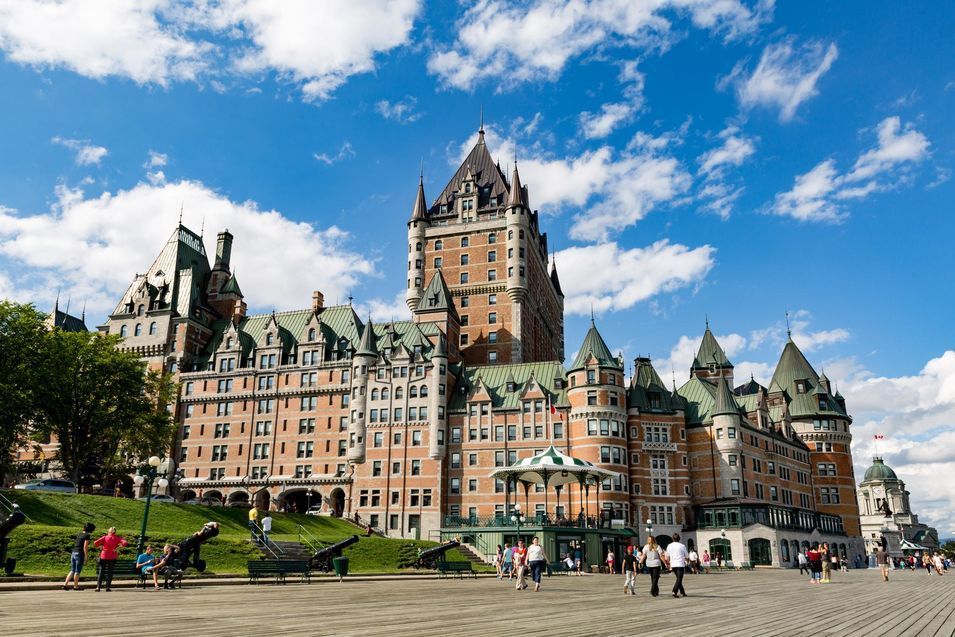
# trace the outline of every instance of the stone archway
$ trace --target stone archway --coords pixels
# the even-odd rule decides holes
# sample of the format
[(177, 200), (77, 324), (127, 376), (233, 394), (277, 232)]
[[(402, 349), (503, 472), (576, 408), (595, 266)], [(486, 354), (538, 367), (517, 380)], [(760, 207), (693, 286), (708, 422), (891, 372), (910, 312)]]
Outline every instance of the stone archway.
[(320, 493), (314, 489), (304, 488), (294, 488), (283, 492), (279, 496), (279, 508), (284, 511), (294, 513), (304, 514), (312, 507), (322, 505), (322, 497)]
[(186, 501), (196, 499), (197, 497), (196, 491), (191, 489), (187, 489), (180, 492), (180, 501)]
[(234, 491), (228, 495), (227, 501), (229, 505), (234, 505), (238, 507), (245, 506), (251, 507), (249, 495), (248, 491)]
[(202, 499), (209, 499), (214, 500), (221, 505), (223, 498), (221, 491), (217, 490), (209, 490), (202, 493)]
[(668, 535), (663, 534), (656, 536), (655, 540), (660, 547), (665, 550), (672, 541), (672, 537)]
[(331, 512), (334, 517), (342, 517), (345, 506), (345, 492), (340, 488), (336, 488), (328, 495), (328, 505)]

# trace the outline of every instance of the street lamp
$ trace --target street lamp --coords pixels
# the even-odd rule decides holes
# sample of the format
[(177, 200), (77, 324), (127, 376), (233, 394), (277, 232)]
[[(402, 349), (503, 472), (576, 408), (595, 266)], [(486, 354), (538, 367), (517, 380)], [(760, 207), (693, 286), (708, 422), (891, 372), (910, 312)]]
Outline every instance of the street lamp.
[(520, 542), (520, 526), (521, 522), (525, 520), (526, 516), (522, 512), (519, 503), (514, 505), (514, 510), (511, 516), (511, 520), (516, 523), (517, 527), (517, 541)]
[(648, 542), (649, 544), (649, 541), (652, 537), (653, 528), (652, 523), (652, 521), (649, 517), (646, 521), (646, 529)]
[[(140, 468), (133, 480), (137, 486), (145, 486), (146, 496), (146, 501), (140, 534), (138, 539), (137, 550), (137, 554), (141, 554), (144, 549), (146, 538), (146, 532), (150, 505), (152, 497), (152, 488), (154, 480), (159, 476), (159, 468), (163, 461), (157, 456), (151, 456), (148, 460), (148, 466)], [(159, 480), (158, 484), (160, 488), (165, 488), (169, 485), (169, 481), (164, 475)]]

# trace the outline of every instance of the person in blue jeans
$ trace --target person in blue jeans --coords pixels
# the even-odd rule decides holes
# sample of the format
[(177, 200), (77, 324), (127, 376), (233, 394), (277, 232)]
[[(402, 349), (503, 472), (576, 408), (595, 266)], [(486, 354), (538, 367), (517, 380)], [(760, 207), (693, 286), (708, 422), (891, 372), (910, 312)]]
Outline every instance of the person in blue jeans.
[(535, 586), (535, 592), (539, 591), (541, 582), (542, 573), (548, 562), (546, 554), (540, 542), (538, 537), (534, 537), (530, 546), (527, 551), (527, 560), (531, 570), (531, 576)]
[(513, 550), (509, 543), (505, 543), (504, 547), (503, 558), (502, 575), (510, 579), (513, 573)]
[(63, 590), (70, 590), (70, 581), (73, 580), (73, 590), (80, 590), (79, 577), (88, 555), (88, 551), (92, 533), (94, 532), (96, 527), (93, 523), (86, 523), (82, 531), (76, 535), (70, 561), (70, 570), (63, 585)]

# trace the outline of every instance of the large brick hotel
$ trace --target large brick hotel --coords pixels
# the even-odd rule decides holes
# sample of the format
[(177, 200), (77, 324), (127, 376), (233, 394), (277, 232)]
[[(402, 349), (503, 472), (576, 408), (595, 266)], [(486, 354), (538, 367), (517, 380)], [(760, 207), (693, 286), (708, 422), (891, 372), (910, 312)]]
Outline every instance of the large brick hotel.
[[(634, 537), (680, 533), (701, 551), (709, 549), (737, 562), (788, 565), (804, 542), (827, 540), (852, 557), (863, 552), (851, 454), (851, 420), (844, 400), (789, 339), (768, 388), (748, 379), (737, 385), (732, 365), (708, 326), (684, 385), (667, 388), (648, 358), (637, 358), (627, 379), (624, 360), (610, 351), (593, 323), (569, 365), (564, 363), (563, 296), (555, 264), (548, 261), (548, 241), (516, 167), (508, 177), (493, 160), (480, 130), (474, 148), (430, 205), (420, 182), (407, 224), (407, 300), (412, 320), (372, 324), (347, 305), (327, 306), (318, 290), (302, 310), (251, 316), (230, 264), (234, 236), (220, 232), (212, 266), (200, 237), (180, 224), (147, 272), (137, 275), (101, 330), (125, 336), (124, 346), (179, 376), (182, 391), (175, 411), (181, 428), (172, 456), (184, 473), (180, 493), (304, 508), (318, 504), (326, 514), (356, 516), (391, 537), (463, 536), (479, 549), (515, 536), (509, 517), (517, 503), (553, 551), (563, 552), (571, 541), (585, 539), (593, 556)], [(601, 483), (548, 489), (491, 479), (489, 473), (550, 447), (617, 473)]]

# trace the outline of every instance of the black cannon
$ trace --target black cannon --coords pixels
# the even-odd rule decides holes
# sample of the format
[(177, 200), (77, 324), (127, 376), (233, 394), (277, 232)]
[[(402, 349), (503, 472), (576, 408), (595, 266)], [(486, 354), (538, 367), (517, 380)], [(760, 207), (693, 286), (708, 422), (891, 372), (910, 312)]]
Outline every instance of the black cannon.
[(0, 565), (8, 575), (13, 574), (15, 567), (17, 561), (13, 558), (8, 558), (7, 553), (9, 542), (8, 534), (14, 529), (25, 521), (26, 516), (17, 505), (13, 505), (12, 511), (0, 525)]
[(360, 537), (353, 535), (327, 547), (319, 550), (315, 553), (309, 561), (309, 569), (316, 570), (326, 573), (332, 570), (332, 560), (341, 556), (344, 549), (358, 542)]
[(199, 531), (178, 543), (178, 558), (180, 570), (184, 571), (191, 566), (201, 573), (206, 569), (206, 562), (200, 558), (200, 548), (202, 544), (219, 534), (219, 525), (215, 522), (209, 522), (202, 527)]
[(439, 563), (444, 562), (444, 555), (447, 551), (460, 545), (460, 541), (453, 540), (436, 547), (422, 551), (413, 565), (417, 569), (423, 568), (430, 569), (436, 569)]

